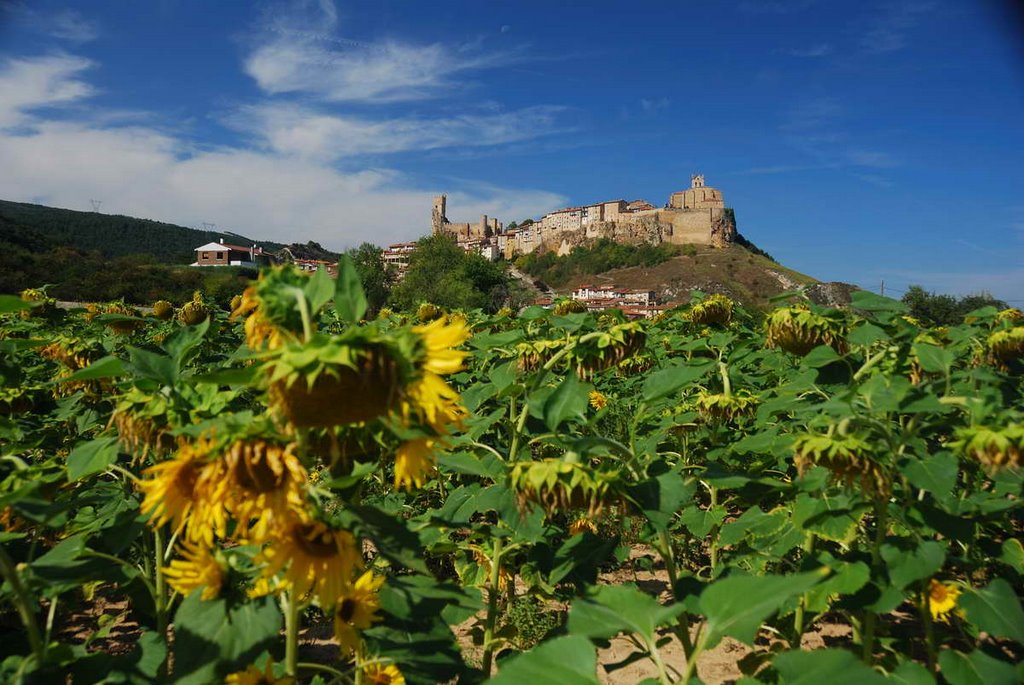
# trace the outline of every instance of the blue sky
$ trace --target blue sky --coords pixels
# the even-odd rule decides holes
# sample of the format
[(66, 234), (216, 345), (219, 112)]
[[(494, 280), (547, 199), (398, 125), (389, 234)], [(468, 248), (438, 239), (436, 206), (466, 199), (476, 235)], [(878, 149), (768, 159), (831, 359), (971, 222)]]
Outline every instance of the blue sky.
[(469, 222), (484, 213), (510, 222), (565, 206), (623, 197), (662, 204), (697, 171), (723, 191), (745, 235), (786, 265), (825, 280), (843, 280), (898, 295), (912, 282), (943, 292), (988, 291), (1007, 299), (1024, 302), (1024, 30), (1007, 3), (943, 0), (880, 2), (740, 0), (615, 3), (539, 2), (203, 2), (196, 0), (57, 2), (0, 2), (0, 197), (90, 210), (90, 199), (102, 200), (102, 210), (195, 225), (207, 222), (254, 237), (286, 241), (316, 240), (331, 248), (414, 239), (429, 228), (430, 195), (448, 192), (450, 219)]

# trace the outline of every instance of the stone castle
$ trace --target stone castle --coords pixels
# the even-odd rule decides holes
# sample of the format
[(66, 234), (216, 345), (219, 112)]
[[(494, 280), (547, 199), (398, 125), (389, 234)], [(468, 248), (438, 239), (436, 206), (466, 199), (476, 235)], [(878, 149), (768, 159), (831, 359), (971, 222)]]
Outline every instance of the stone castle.
[(575, 247), (593, 239), (606, 238), (626, 244), (646, 243), (705, 244), (723, 246), (735, 240), (736, 230), (732, 211), (725, 208), (722, 191), (705, 185), (704, 175), (696, 174), (691, 177), (691, 187), (671, 194), (666, 206), (658, 208), (643, 200), (628, 202), (620, 199), (589, 205), (562, 209), (546, 214), (541, 220), (506, 229), (497, 219), (483, 215), (479, 223), (451, 223), (446, 216), (446, 195), (434, 197), (432, 221), (432, 233), (448, 235), (456, 239), (465, 249), (479, 252), (492, 259), (502, 256), (508, 259), (538, 250), (555, 251), (560, 255), (568, 254)]

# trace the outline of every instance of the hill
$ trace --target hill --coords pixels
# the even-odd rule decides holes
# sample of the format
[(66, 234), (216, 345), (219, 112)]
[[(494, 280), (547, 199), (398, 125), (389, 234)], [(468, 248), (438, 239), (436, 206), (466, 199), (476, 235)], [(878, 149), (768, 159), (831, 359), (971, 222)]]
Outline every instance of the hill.
[(188, 264), (195, 260), (194, 249), (203, 244), (223, 240), (228, 243), (248, 245), (254, 243), (271, 250), (281, 249), (281, 245), (253, 239), (229, 232), (206, 231), (147, 219), (72, 210), (0, 200), (0, 238), (9, 242), (24, 243), (27, 238), (38, 248), (67, 247), (83, 251), (94, 251), (106, 257), (118, 257), (132, 255), (149, 255), (165, 263)]
[(847, 305), (853, 286), (840, 283), (823, 283), (814, 278), (778, 264), (759, 250), (733, 244), (724, 248), (708, 246), (690, 246), (655, 263), (603, 270), (597, 273), (576, 272), (569, 275), (559, 274), (561, 283), (552, 287), (558, 294), (567, 295), (580, 284), (611, 285), (627, 288), (654, 290), (659, 300), (665, 302), (688, 302), (691, 291), (698, 290), (708, 293), (723, 293), (748, 306), (760, 309), (768, 308), (772, 297), (801, 286), (809, 286), (807, 292), (809, 298), (821, 304)]

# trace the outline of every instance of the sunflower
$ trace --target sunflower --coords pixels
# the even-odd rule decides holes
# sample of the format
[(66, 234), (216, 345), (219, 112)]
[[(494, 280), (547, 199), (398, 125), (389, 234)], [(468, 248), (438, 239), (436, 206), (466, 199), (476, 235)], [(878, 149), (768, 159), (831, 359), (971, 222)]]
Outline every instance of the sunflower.
[(723, 294), (714, 294), (694, 305), (685, 316), (689, 320), (698, 325), (706, 325), (715, 324), (724, 325), (730, 321), (733, 313), (734, 304), (732, 300)]
[(182, 559), (176, 559), (163, 569), (170, 587), (184, 596), (188, 596), (195, 588), (204, 587), (201, 600), (210, 600), (218, 597), (224, 578), (224, 571), (220, 563), (206, 546), (185, 540), (178, 545)]
[(427, 371), (442, 375), (458, 372), (463, 368), (463, 360), (469, 353), (454, 348), (464, 343), (470, 336), (465, 319), (460, 317), (453, 317), (449, 319), (439, 318), (427, 324), (413, 327), (413, 332), (419, 335), (426, 352), (423, 368)]
[(331, 606), (346, 593), (355, 569), (362, 566), (362, 560), (354, 536), (347, 531), (334, 529), (321, 522), (297, 517), (281, 525), (271, 533), (268, 546), (257, 556), (257, 561), (266, 564), (263, 575), (270, 577), (284, 570), (284, 579), (301, 598), (312, 592), (318, 596), (322, 606)]
[(153, 304), (152, 312), (155, 317), (162, 320), (170, 320), (174, 315), (174, 308), (172, 303), (166, 300), (158, 300)]
[(228, 495), (225, 505), (238, 522), (237, 536), (245, 536), (251, 530), (256, 539), (265, 539), (269, 528), (275, 520), (287, 520), (290, 516), (290, 512), (302, 506), (302, 489), (307, 480), (307, 474), (294, 452), (294, 444), (282, 445), (261, 439), (255, 440), (238, 440), (228, 448), (225, 455), (226, 471), (226, 481), (225, 489)]
[(399, 669), (395, 665), (391, 664), (385, 665), (378, 662), (373, 662), (363, 666), (362, 673), (363, 678), (362, 682), (367, 685), (405, 685), (405, 680)]
[(596, 524), (589, 518), (586, 515), (580, 514), (569, 524), (568, 531), (571, 537), (587, 532), (596, 535), (598, 531)]
[(409, 489), (413, 487), (422, 487), (426, 479), (426, 475), (434, 466), (434, 448), (436, 441), (429, 438), (418, 438), (403, 443), (398, 449), (395, 456), (395, 487)]
[(944, 583), (934, 579), (930, 580), (925, 599), (933, 620), (948, 623), (948, 615), (956, 608), (957, 600), (962, 591), (958, 586), (952, 583)]
[(884, 496), (890, 491), (890, 477), (884, 466), (872, 457), (869, 443), (856, 435), (839, 433), (825, 434), (808, 433), (797, 436), (793, 444), (794, 454), (794, 462), (801, 477), (811, 465), (822, 466), (830, 471), (834, 479), (845, 482), (848, 487), (858, 481), (865, 493), (876, 496)]
[(592, 408), (599, 411), (607, 406), (608, 400), (606, 396), (597, 390), (589, 392), (589, 403)]
[(254, 665), (248, 666), (245, 671), (241, 671), (227, 675), (224, 681), (226, 685), (291, 685), (295, 682), (293, 677), (285, 676), (279, 678), (274, 675), (274, 663), (273, 658), (268, 656), (266, 664), (262, 671)]
[(364, 630), (380, 619), (376, 614), (380, 607), (378, 592), (385, 580), (383, 576), (375, 577), (372, 571), (366, 571), (338, 601), (333, 609), (335, 634), (340, 644), (343, 654), (352, 654), (358, 646), (359, 640), (358, 631)]
[(150, 517), (149, 524), (155, 528), (171, 522), (175, 532), (185, 531), (187, 540), (203, 540), (208, 545), (212, 545), (214, 534), (223, 536), (226, 526), (226, 513), (223, 505), (224, 493), (223, 463), (219, 460), (206, 461), (214, 446), (213, 439), (202, 437), (193, 444), (184, 444), (174, 458), (148, 468), (144, 473), (145, 478), (136, 485), (145, 494), (140, 509), (141, 513)]

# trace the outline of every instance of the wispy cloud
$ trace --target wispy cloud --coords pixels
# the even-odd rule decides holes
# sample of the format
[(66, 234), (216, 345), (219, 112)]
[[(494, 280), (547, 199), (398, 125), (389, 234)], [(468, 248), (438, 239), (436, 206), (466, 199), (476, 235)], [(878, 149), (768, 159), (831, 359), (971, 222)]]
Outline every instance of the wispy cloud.
[(46, 30), (49, 34), (55, 37), (77, 43), (82, 43), (94, 40), (99, 36), (99, 29), (97, 23), (86, 18), (78, 11), (71, 9), (65, 9), (45, 18)]
[(442, 96), (458, 88), (455, 76), (505, 65), (522, 59), (523, 53), (488, 50), (472, 42), (460, 46), (447, 43), (419, 44), (395, 40), (367, 43), (345, 39), (337, 35), (337, 16), (321, 4), (312, 16), (308, 7), (296, 8), (274, 15), (259, 31), (254, 41), (255, 47), (244, 60), (244, 68), (264, 92), (272, 94), (291, 93), (312, 94), (332, 102), (385, 103), (418, 100)]
[(571, 130), (570, 126), (559, 121), (566, 108), (553, 106), (535, 106), (507, 112), (464, 113), (443, 118), (405, 117), (374, 120), (360, 117), (329, 114), (298, 106), (273, 104), (247, 107), (229, 118), (229, 123), (256, 136), (258, 140), (276, 152), (313, 159), (332, 160), (357, 155), (418, 151), (456, 147), (483, 147), (509, 144)]
[(90, 60), (70, 55), (52, 55), (38, 58), (9, 58), (0, 62), (0, 129), (19, 125), (25, 121), (29, 112), (38, 108), (64, 105), (88, 97), (94, 93), (93, 87), (78, 78), (81, 73), (94, 65)]
[(641, 98), (639, 102), (642, 111), (648, 114), (652, 114), (667, 110), (670, 105), (670, 101), (667, 97), (663, 96), (659, 98)]
[(4, 198), (89, 210), (88, 198), (103, 199), (103, 210), (191, 225), (206, 221), (254, 237), (287, 242), (315, 240), (335, 249), (369, 240), (380, 243), (413, 239), (428, 232), (430, 197), (438, 192), (448, 192), (453, 216), (479, 216), (482, 212), (505, 219), (536, 215), (566, 204), (568, 198), (539, 189), (498, 187), (452, 178), (425, 184), (394, 169), (375, 167), (346, 172), (315, 156), (282, 153), (274, 149), (235, 145), (210, 149), (197, 146), (184, 133), (145, 122), (126, 124), (91, 113), (87, 121), (68, 121), (51, 117), (39, 107), (78, 100), (94, 90), (77, 76), (92, 63), (73, 56), (10, 60), (0, 70), (0, 114), (14, 127), (0, 128), (0, 185)]
[(53, 10), (41, 9), (24, 0), (0, 0), (0, 24), (7, 23), (17, 28), (48, 36), (72, 43), (85, 43), (96, 39), (99, 35), (98, 23), (89, 19), (78, 10), (68, 8)]
[(816, 58), (826, 56), (832, 54), (833, 48), (829, 43), (820, 43), (804, 48), (790, 49), (783, 51), (789, 56), (801, 58)]
[(906, 47), (909, 33), (918, 23), (921, 18), (935, 8), (935, 2), (902, 2), (900, 3), (888, 3), (883, 6), (874, 20), (872, 25), (861, 38), (861, 48), (869, 54), (880, 54), (894, 52)]
[(848, 149), (845, 154), (847, 160), (852, 164), (857, 166), (880, 169), (891, 168), (899, 166), (900, 162), (891, 154), (880, 150), (858, 149)]

